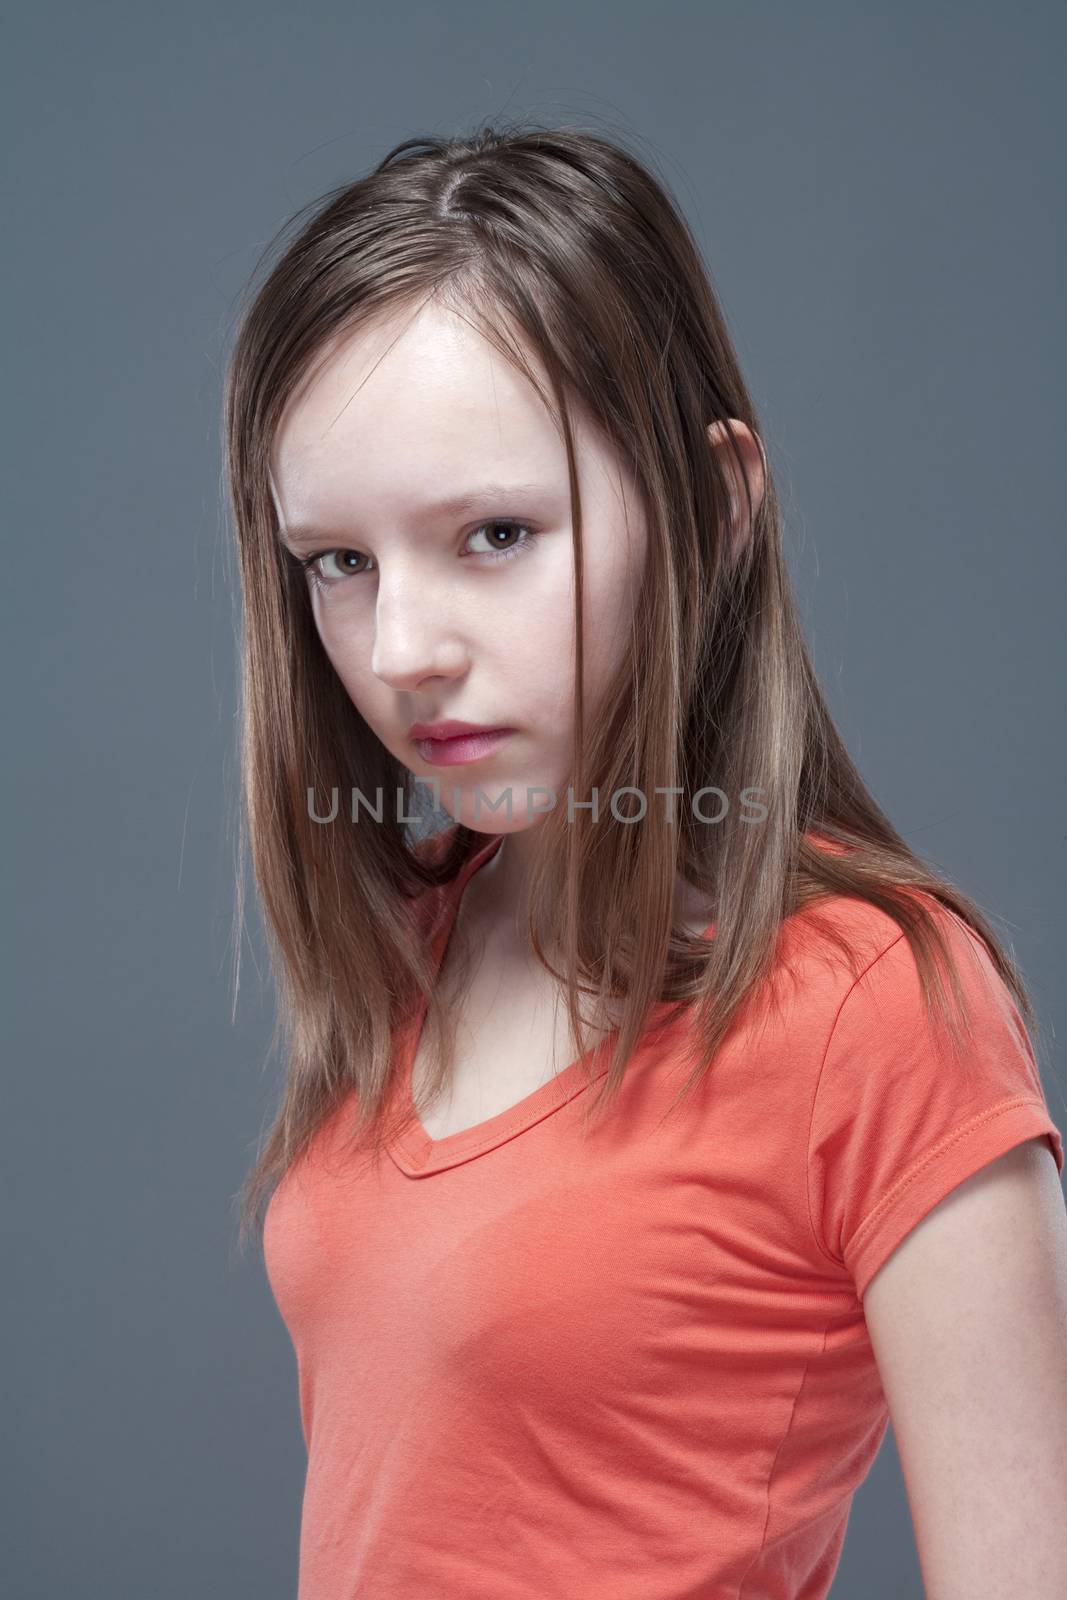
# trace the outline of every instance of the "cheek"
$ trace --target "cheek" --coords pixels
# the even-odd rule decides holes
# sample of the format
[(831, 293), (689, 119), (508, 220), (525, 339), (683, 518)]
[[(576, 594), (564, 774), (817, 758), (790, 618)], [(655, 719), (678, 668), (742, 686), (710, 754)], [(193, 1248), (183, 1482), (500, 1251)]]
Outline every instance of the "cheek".
[(601, 583), (591, 595), (586, 613), (585, 642), (587, 692), (595, 699), (605, 692), (629, 660), (634, 647), (633, 620), (638, 590), (631, 571), (615, 569), (606, 575), (611, 581)]
[(371, 668), (371, 649), (350, 625), (341, 624), (324, 612), (321, 601), (316, 600), (313, 604), (314, 619), (323, 650), (352, 702), (360, 712), (373, 722), (373, 704), (377, 696), (384, 694), (386, 688), (375, 676)]

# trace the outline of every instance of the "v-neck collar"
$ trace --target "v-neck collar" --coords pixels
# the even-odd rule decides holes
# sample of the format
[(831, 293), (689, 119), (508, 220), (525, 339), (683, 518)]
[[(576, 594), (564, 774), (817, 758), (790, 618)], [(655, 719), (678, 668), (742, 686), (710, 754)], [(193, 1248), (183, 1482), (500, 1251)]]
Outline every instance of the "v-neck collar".
[[(387, 1147), (399, 1170), (410, 1176), (422, 1177), (447, 1170), (494, 1149), (534, 1126), (605, 1075), (611, 1058), (590, 1075), (589, 1058), (615, 1043), (615, 1031), (509, 1108), (473, 1126), (435, 1140), (430, 1137), (418, 1117), (412, 1093), (412, 1070), (426, 1010), (422, 1006), (400, 1041), (399, 1084), (409, 1122)], [(435, 970), (439, 973), (467, 882), (500, 848), (505, 835), (495, 835), (467, 861), (448, 890), (448, 912), (435, 939)]]

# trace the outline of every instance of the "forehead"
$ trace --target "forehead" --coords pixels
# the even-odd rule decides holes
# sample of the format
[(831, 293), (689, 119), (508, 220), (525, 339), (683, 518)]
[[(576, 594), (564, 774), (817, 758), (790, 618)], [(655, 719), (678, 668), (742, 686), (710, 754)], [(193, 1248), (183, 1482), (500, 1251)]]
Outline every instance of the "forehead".
[[(284, 528), (300, 522), (331, 524), (354, 505), (369, 514), (388, 505), (390, 517), (401, 518), (453, 490), (481, 482), (567, 488), (566, 451), (556, 423), (531, 382), (462, 316), (432, 301), (416, 311), (395, 312), (338, 338), (321, 353), (287, 405), (271, 453), (272, 488)], [(571, 407), (577, 453), (594, 461), (603, 451)], [(528, 355), (540, 383), (545, 379), (537, 362)]]

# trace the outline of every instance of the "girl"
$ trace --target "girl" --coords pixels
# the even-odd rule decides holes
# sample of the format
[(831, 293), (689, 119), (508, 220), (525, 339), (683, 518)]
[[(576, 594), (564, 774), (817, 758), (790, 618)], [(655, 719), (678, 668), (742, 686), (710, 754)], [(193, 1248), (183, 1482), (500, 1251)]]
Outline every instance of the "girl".
[[(629, 153), (593, 131), (514, 127), (399, 144), (370, 176), (328, 196), (288, 243), (246, 306), (227, 378), (225, 443), (243, 586), (243, 817), (272, 944), (287, 1054), (285, 1097), (243, 1191), (242, 1241), (262, 1214), (268, 1277), (295, 1348), (308, 1467), (300, 1537), (300, 1600), (714, 1600), (815, 1600), (829, 1592), (852, 1502), (893, 1416), (928, 1590), (939, 1596), (1064, 1592), (1067, 1434), (1067, 1221), (1057, 1177), (1064, 1161), (1025, 1024), (1034, 1022), (1020, 976), (976, 904), (912, 853), (868, 792), (835, 731), (813, 672), (786, 577), (775, 494), (753, 406), (694, 241), (663, 186)], [(422, 838), (415, 802), (428, 793), (450, 825)]]

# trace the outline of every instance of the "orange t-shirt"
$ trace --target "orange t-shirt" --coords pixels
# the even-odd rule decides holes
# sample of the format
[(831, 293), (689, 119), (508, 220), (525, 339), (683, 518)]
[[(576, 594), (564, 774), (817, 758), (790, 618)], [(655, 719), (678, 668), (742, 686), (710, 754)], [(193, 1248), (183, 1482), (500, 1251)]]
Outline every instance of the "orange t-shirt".
[[(588, 1089), (580, 1061), (489, 1121), (433, 1142), (417, 1124), (377, 1167), (336, 1154), (346, 1101), (271, 1196), (263, 1237), (268, 1278), (294, 1346), (308, 1463), (300, 1532), (298, 1600), (822, 1600), (839, 1561), (853, 1495), (873, 1464), (889, 1418), (861, 1302), (875, 1272), (919, 1220), (965, 1178), (1022, 1141), (1045, 1134), (1062, 1173), (1064, 1153), (1021, 1020), (980, 939), (940, 907), (974, 1014), (975, 1038), (963, 1071), (925, 1021), (916, 965), (899, 926), (880, 911), (842, 895), (821, 903), (862, 954), (858, 980), (799, 912), (783, 924), (772, 1005), (746, 1009), (698, 1089), (661, 1121), (679, 1085), (668, 1030), (634, 1052), (617, 1105), (583, 1134), (577, 1117)], [(501, 842), (495, 835), (443, 893), (451, 910), (434, 944), (442, 953), (464, 885)], [(405, 1034), (401, 1062), (408, 1096), (415, 1029)]]

